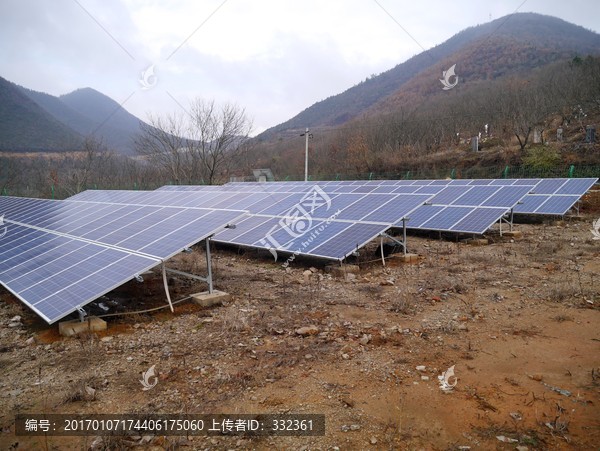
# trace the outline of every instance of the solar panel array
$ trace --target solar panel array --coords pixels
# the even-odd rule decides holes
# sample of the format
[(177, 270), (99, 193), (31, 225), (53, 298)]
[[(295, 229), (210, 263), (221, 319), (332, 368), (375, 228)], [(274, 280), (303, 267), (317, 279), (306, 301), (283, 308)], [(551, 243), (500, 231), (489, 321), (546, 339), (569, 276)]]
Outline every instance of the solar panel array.
[[(7, 224), (0, 245), (0, 282), (47, 321), (52, 323), (200, 240), (213, 235), (216, 241), (278, 251), (342, 260), (391, 227), (398, 227), (408, 218), (407, 228), (481, 234), (511, 211), (518, 213), (564, 215), (598, 179), (582, 179), (416, 180), (241, 183), (232, 183), (222, 186), (166, 186), (151, 192), (129, 191), (85, 191), (65, 201), (0, 197), (0, 212)], [(224, 224), (236, 222), (236, 229), (224, 229)]]
[[(376, 200), (392, 195), (407, 196), (423, 195), (431, 197), (411, 212), (407, 227), (412, 229), (435, 230), (465, 233), (482, 234), (507, 213), (531, 190), (531, 185), (515, 180), (481, 181), (482, 185), (470, 180), (462, 181), (429, 180), (421, 181), (326, 182), (322, 186), (321, 182), (279, 183), (234, 183), (225, 185), (223, 193), (230, 193), (244, 189), (244, 192), (267, 193), (274, 197), (283, 195), (284, 191), (305, 193), (316, 186), (339, 202), (357, 195), (362, 196), (360, 201), (353, 204), (347, 211), (357, 210), (370, 211), (369, 215), (361, 217), (347, 215), (344, 211), (339, 217), (360, 221), (381, 221), (395, 227), (402, 227), (402, 218), (406, 216), (397, 216), (394, 221), (394, 211), (389, 209), (399, 201), (390, 201), (382, 207), (374, 209), (372, 205), (379, 205)], [(214, 187), (206, 191), (200, 186), (183, 186), (183, 192), (200, 192), (209, 197), (215, 193)], [(231, 230), (215, 236), (217, 240), (222, 238), (229, 240), (232, 235)], [(161, 187), (160, 192), (174, 192), (178, 187)], [(251, 208), (250, 212), (255, 213)]]
[(240, 216), (244, 212), (215, 210), (104, 204), (6, 197), (0, 197), (0, 207), (6, 226), (0, 244), (0, 283), (49, 323), (53, 323), (150, 268), (154, 267), (183, 249), (212, 234)]
[(197, 206), (215, 208), (229, 207), (248, 211), (249, 217), (237, 224), (235, 230), (224, 230), (215, 234), (214, 241), (291, 253), (295, 253), (336, 260), (342, 260), (388, 229), (432, 197), (432, 194), (414, 193), (338, 193), (329, 195), (317, 187), (313, 186), (301, 192), (260, 192), (232, 190), (218, 190), (212, 187), (176, 191), (170, 190), (159, 190), (150, 192), (128, 191), (86, 191), (69, 199), (74, 202), (81, 200), (98, 202), (151, 205), (171, 205), (185, 207)]
[[(391, 192), (396, 193), (405, 192), (436, 193), (444, 187), (467, 186), (531, 186), (531, 192), (524, 196), (514, 208), (515, 213), (539, 215), (565, 215), (575, 204), (598, 180), (597, 178), (553, 178), (551, 179), (459, 179), (437, 180), (390, 180), (354, 181), (298, 182), (269, 182), (269, 191), (305, 189), (312, 184), (317, 183), (325, 192), (366, 192)], [(247, 189), (252, 189), (249, 185), (253, 185), (255, 189), (264, 189), (264, 183), (252, 183), (237, 182), (228, 184), (223, 187), (233, 191), (243, 185)], [(181, 188), (191, 190), (199, 188), (189, 187), (166, 186), (159, 189), (168, 190), (177, 190)]]

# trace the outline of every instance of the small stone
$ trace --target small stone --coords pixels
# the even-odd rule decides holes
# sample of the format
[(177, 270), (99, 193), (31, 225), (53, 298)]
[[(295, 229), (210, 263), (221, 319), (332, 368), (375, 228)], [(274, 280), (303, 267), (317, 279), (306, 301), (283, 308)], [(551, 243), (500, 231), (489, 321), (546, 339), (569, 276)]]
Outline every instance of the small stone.
[(313, 355), (309, 354), (307, 354), (303, 357), (307, 360), (313, 359)]
[(309, 282), (311, 277), (313, 273), (309, 270), (306, 270), (303, 272), (304, 282), (307, 283)]
[(354, 424), (350, 426), (350, 430), (353, 431), (361, 430), (360, 429), (360, 425), (356, 424)]
[(341, 431), (344, 432), (348, 432), (350, 429), (351, 428), (347, 425), (342, 425), (341, 427)]
[(423, 365), (416, 366), (415, 370), (422, 372), (426, 371), (426, 366), (424, 365)]
[(17, 315), (13, 317), (8, 321), (11, 322), (19, 322), (19, 324), (22, 320), (21, 316)]
[(373, 436), (370, 438), (370, 442), (372, 445), (376, 445), (377, 443), (377, 438)]
[(133, 361), (133, 357), (130, 356), (125, 359), (129, 362)]
[(96, 390), (93, 388), (89, 386), (86, 386), (85, 389), (86, 393), (89, 397), (93, 399), (95, 396)]
[(529, 378), (535, 381), (541, 381), (543, 380), (543, 376), (539, 374), (532, 374), (534, 375), (529, 375)]
[(468, 330), (468, 327), (466, 323), (461, 323), (460, 325), (459, 323), (458, 329), (461, 330)]
[(393, 280), (391, 279), (387, 279), (380, 282), (381, 287), (382, 286), (394, 286), (395, 284)]
[(423, 375), (422, 377), (421, 375), (421, 380), (424, 381), (429, 381), (429, 376), (427, 376)]
[(316, 335), (320, 332), (317, 326), (312, 325), (310, 326), (305, 326), (300, 328), (295, 331), (296, 334), (302, 336)]
[(351, 399), (347, 397), (342, 397), (341, 400), (346, 406), (351, 408), (354, 407), (355, 403), (354, 400)]
[(30, 338), (25, 341), (25, 342), (27, 345), (31, 345), (35, 344), (35, 337), (30, 337)]
[(113, 340), (113, 337), (111, 336), (105, 336), (100, 339), (101, 342), (109, 342)]
[(372, 336), (365, 334), (359, 339), (359, 343), (366, 346), (370, 341)]
[(346, 360), (350, 359), (350, 358), (349, 354), (344, 353), (341, 355), (344, 360)]

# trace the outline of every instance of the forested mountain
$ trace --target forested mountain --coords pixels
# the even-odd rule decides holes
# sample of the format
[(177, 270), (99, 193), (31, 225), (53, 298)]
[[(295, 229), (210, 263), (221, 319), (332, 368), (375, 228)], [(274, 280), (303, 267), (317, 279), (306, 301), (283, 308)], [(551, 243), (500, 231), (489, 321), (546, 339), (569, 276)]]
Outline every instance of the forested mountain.
[(432, 96), (442, 96), (448, 92), (443, 90), (439, 80), (443, 71), (456, 63), (456, 72), (460, 80), (459, 88), (465, 89), (479, 81), (496, 79), (526, 72), (563, 59), (572, 58), (578, 55), (600, 54), (600, 35), (557, 18), (533, 13), (518, 13), (464, 30), (437, 46), (417, 55), (389, 70), (366, 80), (343, 92), (316, 103), (289, 120), (262, 133), (259, 138), (265, 140), (287, 130), (301, 130), (306, 127), (313, 128), (338, 126), (364, 114), (381, 111), (390, 112), (400, 109), (411, 110)]
[(133, 155), (133, 140), (140, 130), (140, 120), (128, 112), (112, 99), (91, 88), (83, 88), (58, 97), (24, 88), (0, 77), (0, 150), (17, 152), (30, 151), (68, 151), (77, 150), (85, 137), (91, 137), (104, 143), (106, 147), (124, 155)]
[(82, 136), (55, 117), (33, 100), (22, 92), (19, 86), (0, 77), (0, 150), (9, 151), (50, 151), (73, 150), (82, 142)]

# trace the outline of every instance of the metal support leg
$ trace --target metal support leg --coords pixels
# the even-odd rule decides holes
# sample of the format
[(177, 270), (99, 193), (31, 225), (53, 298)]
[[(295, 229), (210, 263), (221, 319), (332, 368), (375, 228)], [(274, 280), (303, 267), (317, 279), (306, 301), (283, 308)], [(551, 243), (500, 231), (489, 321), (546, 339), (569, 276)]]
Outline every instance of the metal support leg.
[(512, 233), (513, 229), (513, 223), (514, 215), (514, 211), (511, 207), (510, 214), (510, 230)]
[(386, 263), (385, 262), (384, 251), (383, 247), (384, 243), (384, 236), (382, 235), (381, 234), (380, 239), (381, 257), (383, 266), (385, 267)]
[(174, 309), (172, 304), (168, 287), (168, 282), (166, 274), (166, 268), (164, 260), (162, 263), (162, 273), (164, 286), (168, 303), (172, 312), (174, 312)]
[(406, 244), (407, 240), (406, 223), (407, 218), (403, 217), (402, 219), (403, 229), (403, 255), (406, 256), (407, 254), (407, 248)]
[(212, 266), (211, 256), (210, 249), (210, 238), (206, 238), (205, 241), (206, 254), (207, 270), (207, 274), (208, 292), (213, 294)]

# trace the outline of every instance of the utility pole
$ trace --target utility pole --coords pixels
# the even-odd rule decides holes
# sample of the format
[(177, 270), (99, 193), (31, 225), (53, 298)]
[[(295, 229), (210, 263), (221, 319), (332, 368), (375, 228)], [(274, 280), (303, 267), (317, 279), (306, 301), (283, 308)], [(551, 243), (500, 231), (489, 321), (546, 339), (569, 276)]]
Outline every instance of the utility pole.
[(313, 137), (313, 135), (309, 133), (309, 129), (307, 127), (305, 133), (304, 133), (299, 136), (305, 136), (305, 173), (304, 182), (308, 181), (308, 140)]

